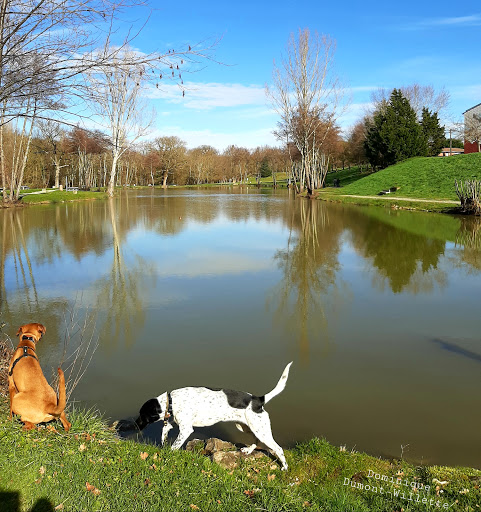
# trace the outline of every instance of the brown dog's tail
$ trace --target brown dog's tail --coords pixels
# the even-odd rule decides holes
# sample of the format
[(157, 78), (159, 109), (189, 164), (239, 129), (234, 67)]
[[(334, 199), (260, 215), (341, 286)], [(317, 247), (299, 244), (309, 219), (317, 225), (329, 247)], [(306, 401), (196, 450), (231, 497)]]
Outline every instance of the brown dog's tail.
[(63, 372), (61, 368), (58, 368), (59, 382), (59, 393), (57, 406), (47, 411), (50, 415), (58, 417), (63, 412), (66, 406), (66, 398), (65, 381), (65, 377)]

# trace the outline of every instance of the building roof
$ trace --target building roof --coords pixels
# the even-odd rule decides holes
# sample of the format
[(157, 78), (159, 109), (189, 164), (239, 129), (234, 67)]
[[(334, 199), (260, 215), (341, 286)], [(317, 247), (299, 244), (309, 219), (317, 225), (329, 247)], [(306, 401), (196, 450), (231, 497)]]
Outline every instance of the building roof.
[(471, 110), (472, 110), (480, 106), (481, 106), (481, 103), (478, 104), (468, 109), (464, 112), (463, 111), (463, 115)]

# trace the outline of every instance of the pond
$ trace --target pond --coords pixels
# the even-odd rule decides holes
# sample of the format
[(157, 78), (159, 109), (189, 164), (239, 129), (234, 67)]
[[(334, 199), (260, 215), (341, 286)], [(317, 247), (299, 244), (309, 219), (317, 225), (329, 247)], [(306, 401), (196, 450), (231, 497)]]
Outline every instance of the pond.
[[(200, 190), (179, 189), (126, 191), (113, 200), (69, 203), (0, 211), (1, 262), (0, 319), (8, 324), (2, 329), (16, 342), (15, 333), (19, 325), (36, 320), (48, 328), (37, 352), (48, 380), (60, 361), (70, 380), (71, 400), (86, 408), (95, 407), (112, 420), (135, 416), (144, 401), (176, 387), (201, 385), (237, 389), (263, 395), (273, 388), (288, 361), (294, 361), (285, 391), (268, 404), (275, 440), (284, 447), (320, 435), (335, 445), (388, 457), (401, 457), (417, 462), (480, 467), (481, 403), (479, 388), (481, 374), (480, 305), (481, 279), (481, 224), (472, 218), (335, 204), (295, 199), (288, 191), (238, 187)], [(230, 441), (250, 443), (252, 439), (228, 424), (195, 431), (194, 437), (216, 435)], [(144, 437), (159, 441), (159, 425), (146, 429)], [(63, 359), (79, 348), (73, 370), (67, 370), (75, 358)]]

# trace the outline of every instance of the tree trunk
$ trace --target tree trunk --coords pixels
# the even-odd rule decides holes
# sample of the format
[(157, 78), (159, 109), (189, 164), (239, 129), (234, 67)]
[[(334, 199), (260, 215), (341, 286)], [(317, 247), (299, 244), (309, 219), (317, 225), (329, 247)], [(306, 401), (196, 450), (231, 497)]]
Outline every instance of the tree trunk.
[(112, 197), (114, 195), (114, 191), (116, 172), (117, 168), (118, 156), (114, 155), (116, 156), (113, 156), (112, 165), (111, 169), (109, 182), (107, 192), (108, 196)]
[(167, 184), (168, 172), (164, 171), (163, 174), (163, 181), (162, 188), (167, 188)]
[(54, 188), (58, 189), (60, 184), (60, 164), (56, 159), (55, 162), (55, 183)]

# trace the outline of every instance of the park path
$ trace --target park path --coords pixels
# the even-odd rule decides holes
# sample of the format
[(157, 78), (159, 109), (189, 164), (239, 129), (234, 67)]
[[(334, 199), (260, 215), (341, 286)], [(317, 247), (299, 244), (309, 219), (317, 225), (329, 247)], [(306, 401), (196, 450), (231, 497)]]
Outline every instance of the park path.
[(461, 201), (449, 200), (424, 199), (403, 197), (385, 195), (380, 196), (376, 195), (375, 196), (369, 195), (340, 195), (340, 197), (360, 198), (373, 199), (396, 200), (402, 201), (421, 202), (426, 202), (448, 204), (459, 205)]

